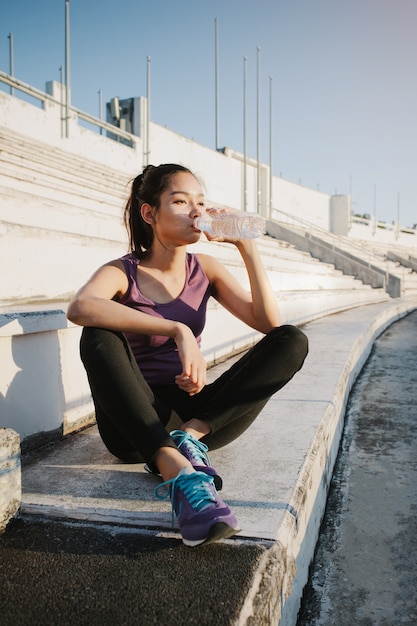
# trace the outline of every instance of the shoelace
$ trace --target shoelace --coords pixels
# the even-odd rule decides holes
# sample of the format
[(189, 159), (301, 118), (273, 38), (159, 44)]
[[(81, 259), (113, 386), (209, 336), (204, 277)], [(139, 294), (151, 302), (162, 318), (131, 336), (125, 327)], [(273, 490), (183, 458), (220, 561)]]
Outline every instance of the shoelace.
[(210, 460), (208, 454), (208, 446), (202, 442), (196, 439), (188, 433), (181, 431), (175, 431), (171, 434), (173, 434), (178, 448), (184, 445), (187, 449), (196, 463), (201, 462), (205, 465), (210, 465)]
[[(172, 526), (174, 526), (174, 517), (175, 513), (174, 502), (174, 492), (177, 488), (181, 490), (191, 506), (195, 511), (199, 512), (208, 506), (216, 502), (213, 492), (213, 478), (203, 473), (199, 472), (191, 474), (181, 474), (158, 485), (154, 491), (156, 497), (161, 500), (166, 499), (171, 495), (172, 511)], [(164, 494), (159, 492), (165, 489)]]

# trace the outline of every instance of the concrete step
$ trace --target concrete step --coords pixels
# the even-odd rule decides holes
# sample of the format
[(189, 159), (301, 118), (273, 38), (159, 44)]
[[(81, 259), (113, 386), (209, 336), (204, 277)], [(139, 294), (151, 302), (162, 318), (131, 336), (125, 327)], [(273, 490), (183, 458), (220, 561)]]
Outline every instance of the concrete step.
[[(34, 194), (36, 196), (48, 199), (57, 202), (66, 201), (70, 193), (73, 197), (76, 205), (87, 208), (93, 203), (101, 205), (103, 210), (109, 211), (114, 206), (122, 208), (128, 197), (128, 177), (125, 175), (123, 191), (116, 185), (108, 186), (102, 186), (99, 176), (91, 178), (88, 185), (81, 177), (71, 176), (63, 168), (59, 161), (52, 162), (46, 170), (42, 171), (36, 162), (23, 162), (19, 168), (15, 163), (1, 161), (1, 184), (18, 193)], [(115, 180), (111, 172), (107, 172), (107, 176), (111, 181)]]
[[(22, 135), (4, 127), (0, 127), (0, 159), (3, 166), (13, 165), (23, 173), (27, 172), (27, 178), (41, 174), (54, 175), (64, 183), (69, 180), (82, 186), (88, 186), (92, 189), (96, 189), (98, 181), (103, 190), (111, 192), (118, 188), (119, 194), (124, 194), (126, 181), (129, 175), (122, 171), (112, 170), (102, 164), (95, 161), (90, 161), (82, 156), (65, 151), (48, 143), (43, 143), (26, 135)], [(108, 176), (111, 170), (113, 175)]]

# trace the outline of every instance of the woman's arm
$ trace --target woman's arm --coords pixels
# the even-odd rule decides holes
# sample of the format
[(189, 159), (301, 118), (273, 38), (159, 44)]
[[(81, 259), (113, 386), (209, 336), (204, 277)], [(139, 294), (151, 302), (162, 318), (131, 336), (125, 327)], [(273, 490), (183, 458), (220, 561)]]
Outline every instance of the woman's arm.
[(205, 255), (198, 255), (203, 267), (214, 289), (214, 297), (228, 310), (239, 319), (251, 327), (265, 334), (282, 323), (275, 295), (273, 292), (258, 252), (255, 241), (247, 239), (240, 239), (232, 242), (238, 249), (245, 264), (249, 279), (251, 293), (246, 292), (243, 288), (225, 267), (212, 257)]

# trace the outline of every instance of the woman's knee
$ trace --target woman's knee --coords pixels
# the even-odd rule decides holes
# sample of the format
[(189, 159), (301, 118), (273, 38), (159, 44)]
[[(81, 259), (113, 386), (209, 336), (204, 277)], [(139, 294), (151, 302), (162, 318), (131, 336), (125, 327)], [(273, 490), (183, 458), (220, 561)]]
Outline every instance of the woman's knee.
[(97, 361), (117, 360), (121, 358), (129, 357), (129, 347), (125, 336), (119, 332), (101, 328), (89, 327), (85, 327), (82, 332), (80, 343), (80, 356), (86, 368), (89, 363), (96, 363)]
[(84, 327), (81, 334), (80, 345), (81, 353), (95, 349), (108, 348), (122, 344), (124, 346), (126, 343), (126, 339), (122, 333), (103, 328), (89, 327)]
[(308, 353), (308, 339), (305, 333), (299, 328), (293, 325), (287, 324), (273, 329), (270, 334), (272, 335), (279, 345), (280, 352), (284, 350), (286, 354), (291, 355), (295, 366), (299, 369), (302, 365)]
[(295, 326), (291, 325), (287, 325), (287, 331), (291, 339), (295, 352), (301, 356), (304, 360), (308, 352), (308, 338), (302, 330)]

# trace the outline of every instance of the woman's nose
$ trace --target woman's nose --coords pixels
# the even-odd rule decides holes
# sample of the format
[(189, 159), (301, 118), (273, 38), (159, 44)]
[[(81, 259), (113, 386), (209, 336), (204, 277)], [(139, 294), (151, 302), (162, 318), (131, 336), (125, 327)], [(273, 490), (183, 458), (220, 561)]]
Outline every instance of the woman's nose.
[(204, 211), (204, 208), (199, 206), (200, 205), (193, 205), (192, 209), (191, 210), (191, 215), (193, 218), (200, 217)]

